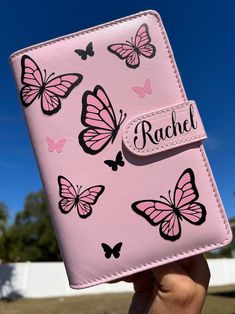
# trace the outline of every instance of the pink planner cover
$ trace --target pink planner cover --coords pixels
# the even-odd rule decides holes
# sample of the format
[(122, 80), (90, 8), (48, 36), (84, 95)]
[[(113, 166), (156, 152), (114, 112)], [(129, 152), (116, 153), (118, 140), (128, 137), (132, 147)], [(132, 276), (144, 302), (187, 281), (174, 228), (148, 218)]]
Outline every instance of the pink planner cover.
[(64, 261), (71, 288), (82, 288), (113, 280), (166, 263), (223, 246), (231, 241), (231, 231), (202, 143), (206, 135), (195, 101), (188, 100), (180, 77), (166, 33), (158, 13), (154, 11), (146, 11), (128, 17), (36, 45), (14, 53), (11, 57), (11, 62), (44, 187), (47, 195), (52, 220)]

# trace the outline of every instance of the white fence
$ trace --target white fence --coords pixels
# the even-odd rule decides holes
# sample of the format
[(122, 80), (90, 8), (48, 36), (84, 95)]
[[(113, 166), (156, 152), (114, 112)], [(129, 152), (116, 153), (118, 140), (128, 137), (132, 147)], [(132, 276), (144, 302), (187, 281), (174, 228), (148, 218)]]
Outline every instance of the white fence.
[[(121, 292), (132, 291), (132, 284), (122, 282), (114, 284), (104, 284), (91, 288), (80, 290), (74, 290), (69, 287), (63, 263), (35, 263), (27, 262), (25, 263), (13, 263), (0, 265), (0, 297), (13, 297), (17, 296), (37, 298), (44, 297), (73, 296), (71, 295), (91, 294)], [(229, 259), (212, 259), (208, 261), (211, 273), (211, 277), (210, 286), (214, 286), (235, 284), (235, 258)]]

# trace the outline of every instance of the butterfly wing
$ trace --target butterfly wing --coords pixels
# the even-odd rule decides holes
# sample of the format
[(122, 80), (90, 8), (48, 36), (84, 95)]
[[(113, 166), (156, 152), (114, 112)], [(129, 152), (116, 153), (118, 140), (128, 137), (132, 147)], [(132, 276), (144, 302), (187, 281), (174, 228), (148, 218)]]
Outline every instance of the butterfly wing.
[(41, 96), (41, 108), (43, 113), (50, 116), (58, 112), (61, 108), (61, 101), (58, 96), (48, 90), (44, 90)]
[(154, 57), (156, 53), (156, 49), (154, 45), (150, 44), (146, 45), (142, 47), (139, 48), (139, 52), (141, 56), (142, 55), (147, 58), (152, 58)]
[(66, 139), (60, 139), (56, 144), (56, 149), (57, 153), (61, 153), (63, 149), (64, 144), (66, 143)]
[(96, 203), (99, 197), (103, 192), (105, 188), (103, 185), (99, 185), (97, 186), (93, 186), (83, 191), (79, 196), (79, 200), (77, 205), (77, 209), (78, 213), (81, 218), (86, 218), (91, 215), (92, 211), (92, 209), (91, 205), (97, 204)]
[(152, 94), (152, 90), (151, 83), (150, 79), (148, 79), (145, 81), (144, 88), (145, 92), (149, 94)]
[(132, 89), (140, 98), (144, 98), (145, 96), (145, 89), (142, 87), (135, 86), (137, 87), (132, 87)]
[(138, 67), (140, 63), (139, 53), (135, 50), (133, 48), (133, 51), (127, 56), (126, 60), (126, 64), (129, 68), (133, 68), (134, 69)]
[(101, 245), (105, 253), (105, 256), (108, 260), (110, 258), (112, 254), (112, 250), (110, 246), (105, 243), (101, 243)]
[(77, 205), (77, 211), (78, 215), (82, 218), (86, 218), (90, 216), (92, 212), (92, 208), (91, 205), (85, 202), (81, 201), (79, 201)]
[(186, 220), (192, 224), (196, 225), (200, 225), (201, 224), (205, 221), (206, 217), (206, 209), (204, 205), (198, 202), (192, 202), (194, 203), (187, 204), (183, 206), (179, 209), (180, 213), (181, 216)]
[(87, 51), (82, 49), (77, 49), (73, 51), (78, 54), (81, 58), (82, 60), (86, 60), (87, 58)]
[(97, 204), (96, 203), (99, 197), (104, 191), (105, 187), (102, 185), (96, 185), (98, 186), (93, 186), (83, 191), (79, 196), (79, 201), (82, 201), (87, 203), (91, 205)]
[(26, 107), (27, 107), (39, 96), (39, 92), (40, 88), (43, 84), (43, 80), (41, 72), (38, 66), (34, 60), (30, 57), (26, 55), (23, 55), (21, 59), (21, 69), (22, 67), (21, 80), (22, 84), (25, 85), (21, 90), (20, 92), (20, 96), (22, 104)]
[(117, 171), (118, 167), (117, 162), (112, 160), (106, 160), (103, 162), (107, 165), (111, 168), (112, 168), (113, 171)]
[(32, 103), (39, 95), (39, 87), (33, 86), (25, 86), (21, 89), (20, 94), (20, 98), (23, 105), (23, 106), (27, 107), (32, 104)]
[(195, 182), (195, 177), (192, 169), (188, 168), (183, 172), (178, 181), (175, 188), (174, 195), (174, 203), (179, 212), (181, 217), (182, 217), (189, 222), (196, 225), (200, 225), (205, 221), (206, 217), (206, 210), (204, 205), (198, 202), (194, 202), (198, 199), (199, 195)]
[(123, 60), (124, 58), (126, 61), (126, 65), (130, 68), (137, 68), (139, 65), (140, 61), (138, 53), (133, 45), (129, 44), (121, 43), (117, 43), (119, 44), (113, 44), (107, 47), (108, 50), (112, 53), (119, 57), (119, 58)]
[(188, 168), (182, 174), (178, 180), (174, 191), (174, 204), (176, 208), (179, 208), (185, 205), (193, 202), (198, 199), (199, 195), (198, 191), (195, 184), (195, 177), (193, 172), (192, 169)]
[(155, 226), (160, 224), (159, 231), (160, 229), (160, 235), (165, 239), (169, 240), (174, 241), (180, 237), (181, 233), (181, 229), (179, 219), (173, 211), (173, 209), (170, 205), (160, 201), (150, 200), (146, 200), (142, 201), (138, 201), (132, 204), (132, 209), (137, 213), (142, 216), (151, 224)]
[(86, 48), (86, 51), (88, 55), (92, 57), (93, 55), (94, 57), (93, 43), (91, 42), (89, 43), (88, 44)]
[(47, 136), (48, 150), (49, 152), (53, 152), (55, 148), (56, 145), (55, 144), (54, 140), (48, 137)]
[(61, 98), (66, 98), (71, 92), (74, 88), (76, 86), (82, 81), (83, 77), (81, 74), (77, 73), (69, 73), (67, 74), (60, 75), (58, 76), (53, 78), (49, 81), (47, 82), (45, 86), (45, 90), (52, 92), (52, 93)]
[(125, 59), (134, 51), (134, 47), (132, 45), (123, 43), (116, 43), (118, 44), (114, 44), (110, 45), (107, 47), (108, 51), (114, 54), (121, 59)]
[(136, 34), (134, 43), (135, 45), (138, 49), (139, 54), (140, 54), (148, 58), (150, 58), (154, 57), (156, 53), (156, 49), (154, 45), (150, 44), (151, 40), (151, 38), (149, 32), (148, 27), (146, 23), (145, 23), (141, 25)]
[(76, 86), (82, 81), (83, 77), (81, 74), (75, 73), (68, 73), (70, 74), (66, 74), (58, 76), (52, 79), (46, 83), (45, 87), (41, 96), (41, 106), (43, 113), (47, 115), (51, 115), (59, 111), (61, 107), (61, 103), (60, 98), (66, 98), (71, 92), (75, 86)]
[[(114, 111), (110, 100), (104, 89), (99, 85), (97, 85), (94, 90), (94, 93), (99, 100), (104, 104), (105, 108), (108, 112), (108, 115), (104, 109), (104, 117), (105, 117), (106, 114), (108, 117), (108, 121), (104, 118), (104, 120), (109, 123), (110, 123), (112, 127), (115, 127), (117, 126), (116, 118), (115, 113)], [(113, 126), (112, 125), (113, 122)]]
[(173, 211), (172, 207), (171, 207), (167, 204), (163, 202), (154, 200), (144, 200), (142, 201), (138, 201), (133, 203), (132, 205), (132, 209), (137, 213), (145, 218), (148, 222), (154, 226), (158, 225), (160, 223), (164, 220), (166, 219), (166, 217), (170, 215)]
[(59, 208), (62, 213), (66, 214), (70, 212), (76, 204), (76, 201), (78, 196), (73, 185), (72, 184), (69, 180), (62, 176), (58, 176), (59, 194), (62, 199), (59, 202)]
[(116, 156), (116, 161), (117, 165), (121, 166), (122, 168), (124, 166), (125, 162), (124, 163), (122, 153), (123, 152), (119, 151)]
[(104, 149), (112, 139), (112, 132), (108, 130), (88, 128), (84, 130), (79, 134), (79, 142), (84, 151), (89, 154), (94, 155), (98, 153)]
[(173, 212), (165, 218), (161, 223), (159, 227), (160, 233), (160, 234), (163, 238), (167, 240), (174, 241), (180, 238), (181, 234), (181, 227), (179, 217)]
[(122, 242), (117, 243), (113, 248), (112, 251), (113, 255), (115, 258), (119, 258), (120, 254), (120, 251), (122, 246)]
[(104, 90), (101, 86), (97, 85), (93, 92), (87, 90), (83, 95), (82, 101), (83, 107), (81, 117), (82, 124), (88, 127), (79, 134), (79, 142), (85, 152), (93, 155), (98, 153), (106, 147), (111, 140), (114, 141), (114, 135), (117, 130), (117, 126), (116, 117), (111, 103), (107, 95)]

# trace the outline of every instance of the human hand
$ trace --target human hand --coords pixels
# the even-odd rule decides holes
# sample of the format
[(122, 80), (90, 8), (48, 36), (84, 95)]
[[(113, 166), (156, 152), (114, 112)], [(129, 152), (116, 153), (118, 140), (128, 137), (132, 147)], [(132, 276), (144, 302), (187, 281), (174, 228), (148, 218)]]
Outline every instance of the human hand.
[(197, 255), (192, 257), (188, 258), (152, 269), (126, 278), (125, 280), (129, 282), (133, 282), (135, 292), (129, 310), (129, 314), (197, 314), (201, 313), (205, 300), (210, 278), (210, 272), (205, 257), (202, 255)]

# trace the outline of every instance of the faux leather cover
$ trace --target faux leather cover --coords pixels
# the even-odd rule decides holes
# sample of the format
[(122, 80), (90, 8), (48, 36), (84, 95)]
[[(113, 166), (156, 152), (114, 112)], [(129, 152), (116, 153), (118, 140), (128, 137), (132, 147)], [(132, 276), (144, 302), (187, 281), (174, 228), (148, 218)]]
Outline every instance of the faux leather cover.
[[(138, 14), (24, 49), (11, 55), (11, 62), (42, 179), (49, 203), (51, 216), (65, 264), (71, 288), (83, 288), (109, 281), (160, 265), (223, 246), (231, 241), (231, 232), (215, 182), (202, 143), (205, 133), (200, 122), (193, 124), (192, 120), (183, 124), (186, 118), (190, 120), (188, 111), (180, 118), (176, 109), (175, 120), (179, 117), (182, 129), (186, 128), (189, 137), (195, 132), (199, 136), (197, 141), (186, 143), (182, 146), (144, 156), (133, 153), (125, 144), (125, 125), (134, 118), (142, 116), (150, 112), (162, 111), (166, 107), (177, 108), (180, 104), (188, 102), (167, 36), (158, 13), (150, 10)], [(165, 116), (167, 121), (153, 127), (159, 129), (150, 141), (152, 146), (158, 146), (171, 139), (164, 137), (163, 133), (169, 122), (169, 116)], [(176, 137), (176, 141), (186, 134), (171, 134), (168, 127), (168, 137)], [(161, 143), (155, 144), (160, 137)], [(199, 115), (193, 117), (199, 119)]]

